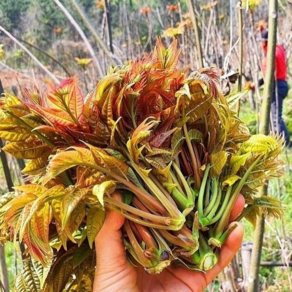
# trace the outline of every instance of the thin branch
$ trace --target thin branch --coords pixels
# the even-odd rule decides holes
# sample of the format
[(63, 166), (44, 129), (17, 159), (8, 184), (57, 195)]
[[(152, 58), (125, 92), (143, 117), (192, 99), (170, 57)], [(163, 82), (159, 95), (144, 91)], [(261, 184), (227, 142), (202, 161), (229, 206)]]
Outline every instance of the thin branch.
[(104, 74), (99, 62), (91, 45), (88, 39), (82, 30), (68, 10), (67, 10), (59, 0), (53, 0), (56, 4), (63, 12), (70, 22), (75, 28), (84, 42), (89, 52), (98, 71), (99, 76), (102, 77)]
[(13, 41), (24, 51), (31, 57), (38, 66), (42, 69), (52, 78), (55, 83), (59, 84), (60, 82), (55, 75), (44, 66), (29, 50), (22, 44), (12, 35), (5, 29), (0, 25), (0, 30), (4, 33)]
[(85, 14), (81, 9), (77, 2), (74, 0), (70, 0), (76, 11), (81, 18), (85, 25), (88, 29), (94, 38), (97, 43), (103, 51), (108, 58), (112, 64), (122, 64), (122, 62), (116, 55), (112, 53), (108, 50), (103, 42), (96, 32), (92, 25), (91, 24), (88, 20), (87, 16)]

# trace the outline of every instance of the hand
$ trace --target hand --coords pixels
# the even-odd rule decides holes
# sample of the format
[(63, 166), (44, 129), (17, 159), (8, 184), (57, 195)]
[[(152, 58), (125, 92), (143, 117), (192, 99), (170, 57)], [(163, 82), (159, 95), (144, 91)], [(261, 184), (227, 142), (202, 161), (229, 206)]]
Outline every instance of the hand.
[[(202, 292), (210, 282), (227, 266), (241, 246), (243, 235), (243, 227), (239, 223), (229, 236), (221, 249), (219, 263), (206, 273), (188, 270), (181, 267), (167, 267), (161, 274), (155, 275), (150, 275), (145, 272), (143, 268), (135, 268), (126, 260), (126, 254), (123, 242), (121, 228), (124, 222), (124, 217), (113, 211), (109, 211), (103, 226), (97, 236), (95, 242), (97, 256), (96, 271), (93, 292), (172, 292), (176, 291), (183, 292)], [(240, 214), (244, 207), (244, 199), (242, 195), (239, 195), (232, 211), (230, 218), (231, 223)]]

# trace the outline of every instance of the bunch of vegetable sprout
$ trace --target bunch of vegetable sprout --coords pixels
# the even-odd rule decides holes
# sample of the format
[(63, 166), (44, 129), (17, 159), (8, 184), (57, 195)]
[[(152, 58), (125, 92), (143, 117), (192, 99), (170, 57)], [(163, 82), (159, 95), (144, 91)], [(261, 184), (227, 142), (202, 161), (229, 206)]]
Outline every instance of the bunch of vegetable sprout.
[[(77, 79), (73, 77), (44, 92), (36, 88), (23, 89), (21, 98), (6, 94), (1, 104), (0, 137), (8, 141), (3, 150), (17, 158), (28, 160), (23, 172), (26, 176), (26, 184), (15, 187), (15, 191), (3, 197), (0, 207), (0, 238), (23, 243), (31, 257), (45, 266), (53, 267), (58, 259), (58, 251), (83, 246), (93, 247), (94, 239), (102, 224), (107, 210), (114, 210), (126, 217), (123, 229), (124, 241), (129, 261), (136, 266), (142, 266), (150, 273), (158, 273), (171, 264), (184, 266), (190, 269), (209, 271), (217, 262), (220, 248), (232, 230), (228, 225), (230, 214), (239, 192), (246, 198), (246, 206), (239, 219), (245, 217), (253, 223), (257, 214), (263, 211), (279, 217), (281, 212), (280, 202), (267, 196), (258, 196), (257, 189), (269, 179), (280, 176), (283, 171), (280, 156), (283, 141), (277, 137), (258, 135), (251, 136), (246, 126), (232, 109), (232, 103), (221, 94), (218, 71), (214, 68), (203, 69), (187, 74), (188, 69), (177, 69), (179, 51), (175, 41), (167, 50), (158, 39), (154, 54), (137, 61), (133, 61), (122, 67), (111, 68), (108, 74), (98, 82), (94, 90), (83, 99)], [(116, 199), (117, 192), (122, 200)]]

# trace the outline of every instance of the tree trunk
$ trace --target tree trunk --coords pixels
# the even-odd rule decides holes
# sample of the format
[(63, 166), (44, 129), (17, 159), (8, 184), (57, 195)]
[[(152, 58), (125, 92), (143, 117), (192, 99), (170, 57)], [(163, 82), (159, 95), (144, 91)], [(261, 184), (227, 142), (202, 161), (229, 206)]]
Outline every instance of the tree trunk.
[(5, 247), (0, 245), (0, 268), (2, 279), (1, 277), (1, 282), (4, 288), (4, 290), (5, 292), (9, 292), (9, 285), (8, 272), (5, 257)]
[(106, 12), (107, 24), (109, 40), (109, 44), (110, 50), (112, 54), (114, 53), (113, 42), (112, 38), (112, 34), (111, 17), (111, 4), (107, 1), (109, 0), (104, 0)]
[[(243, 56), (243, 25), (242, 6), (242, 2), (243, 1), (239, 0), (238, 11), (238, 17), (239, 35), (239, 63), (238, 82), (238, 91), (240, 92), (242, 89), (242, 82)], [(240, 99), (237, 103), (236, 108), (237, 115), (239, 115), (240, 109)]]
[[(5, 292), (9, 292), (9, 283), (7, 267), (5, 257), (5, 247), (0, 245), (0, 268), (2, 276), (2, 280), (1, 280), (4, 287)], [(13, 191), (13, 183), (10, 171), (8, 165), (6, 155), (2, 150), (3, 144), (3, 142), (0, 138), (0, 155), (6, 181), (7, 182), (7, 186), (9, 191)], [(2, 84), (0, 79), (0, 98), (4, 92)]]
[(192, 23), (194, 28), (195, 34), (196, 45), (198, 54), (198, 59), (200, 68), (203, 68), (203, 58), (201, 44), (200, 40), (198, 24), (197, 25), (197, 20), (193, 6), (192, 2), (191, 0), (187, 0), (187, 3), (188, 9), (190, 13)]
[[(275, 55), (276, 43), (277, 21), (277, 0), (269, 0), (269, 32), (268, 41), (267, 64), (267, 70), (265, 78), (265, 82), (263, 98), (263, 104), (262, 108), (260, 124), (260, 128), (259, 132), (262, 134), (269, 134), (269, 129), (270, 113), (274, 82)], [(265, 217), (263, 213), (262, 215), (257, 218), (256, 229), (254, 237), (254, 244), (252, 252), (251, 266), (250, 275), (250, 282), (248, 288), (248, 292), (257, 292), (259, 289), (259, 271), (263, 239), (265, 223)], [(263, 195), (267, 193), (267, 184), (260, 189), (260, 195)]]

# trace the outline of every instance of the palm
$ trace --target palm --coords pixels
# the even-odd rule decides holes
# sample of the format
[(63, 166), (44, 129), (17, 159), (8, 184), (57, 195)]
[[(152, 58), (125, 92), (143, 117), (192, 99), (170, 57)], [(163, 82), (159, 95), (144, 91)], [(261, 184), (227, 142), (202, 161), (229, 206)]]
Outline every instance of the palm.
[(148, 274), (142, 269), (137, 270), (137, 277), (138, 281), (137, 282), (139, 287), (138, 291), (145, 292), (149, 292), (153, 291), (160, 292), (175, 291), (174, 289), (181, 292), (191, 292), (195, 291), (197, 292), (202, 291), (203, 287), (207, 286), (205, 280), (203, 276), (198, 275), (197, 274), (198, 278), (193, 277), (193, 283), (190, 287), (187, 277), (180, 272), (180, 270), (177, 271), (173, 269), (169, 268), (164, 270), (161, 274), (154, 276)]

